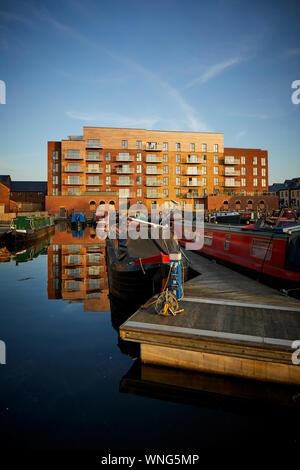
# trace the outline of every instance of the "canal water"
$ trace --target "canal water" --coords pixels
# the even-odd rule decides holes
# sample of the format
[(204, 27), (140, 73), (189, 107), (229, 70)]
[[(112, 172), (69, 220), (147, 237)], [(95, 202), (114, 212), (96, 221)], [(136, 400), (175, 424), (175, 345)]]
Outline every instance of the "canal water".
[(0, 338), (6, 345), (6, 364), (0, 366), (0, 446), (2, 451), (38, 450), (92, 450), (101, 453), (123, 451), (154, 451), (183, 453), (191, 450), (200, 453), (205, 449), (225, 449), (232, 451), (242, 448), (257, 449), (263, 447), (265, 452), (291, 452), (299, 447), (299, 391), (293, 387), (280, 386), (167, 369), (139, 364), (137, 346), (123, 343), (118, 337), (118, 327), (131, 313), (125, 305), (110, 305), (105, 264), (105, 246), (91, 227), (82, 232), (73, 232), (65, 225), (58, 225), (54, 234), (28, 249), (15, 254), (2, 247), (0, 261), (0, 289), (1, 293)]

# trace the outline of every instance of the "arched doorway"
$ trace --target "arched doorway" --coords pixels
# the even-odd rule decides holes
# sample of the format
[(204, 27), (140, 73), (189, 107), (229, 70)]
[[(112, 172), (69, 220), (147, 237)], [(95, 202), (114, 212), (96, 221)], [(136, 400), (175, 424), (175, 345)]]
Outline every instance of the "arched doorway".
[(247, 209), (251, 209), (251, 211), (253, 207), (253, 203), (252, 200), (248, 200), (247, 205)]
[(235, 208), (237, 211), (241, 209), (241, 203), (239, 200), (235, 202)]
[(91, 200), (89, 204), (90, 210), (91, 211), (96, 211), (96, 203), (93, 199), (92, 202)]
[(115, 202), (114, 201), (110, 201), (109, 204), (111, 205), (115, 205)]
[(224, 201), (223, 202), (223, 208), (226, 212), (228, 209), (228, 201), (226, 200)]
[(261, 208), (262, 210), (265, 209), (265, 204), (264, 200), (261, 200), (259, 203), (260, 210)]
[(105, 201), (101, 200), (103, 201), (100, 201), (99, 205), (105, 204)]

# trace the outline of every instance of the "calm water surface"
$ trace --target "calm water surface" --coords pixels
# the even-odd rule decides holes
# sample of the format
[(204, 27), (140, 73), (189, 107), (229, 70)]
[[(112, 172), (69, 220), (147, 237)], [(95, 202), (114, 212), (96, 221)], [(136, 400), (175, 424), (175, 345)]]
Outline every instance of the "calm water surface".
[(286, 387), (259, 386), (243, 381), (140, 365), (133, 358), (138, 354), (135, 347), (130, 348), (119, 340), (117, 328), (131, 312), (127, 312), (125, 306), (110, 306), (105, 268), (104, 247), (90, 228), (79, 237), (63, 226), (57, 227), (54, 236), (32, 249), (12, 257), (2, 249), (0, 268), (1, 311), (0, 316), (0, 339), (6, 342), (8, 364), (0, 366), (0, 445), (2, 450), (111, 450), (172, 450), (181, 451), (225, 447), (230, 450), (244, 446), (256, 449), (261, 446), (273, 453), (279, 448), (288, 451), (299, 447), (299, 406), (295, 405), (297, 390)]

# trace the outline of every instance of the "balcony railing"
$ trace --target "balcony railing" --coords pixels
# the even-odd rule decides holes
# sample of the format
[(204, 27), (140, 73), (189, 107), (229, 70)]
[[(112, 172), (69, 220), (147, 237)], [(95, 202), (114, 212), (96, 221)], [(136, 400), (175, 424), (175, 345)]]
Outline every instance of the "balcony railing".
[(227, 165), (229, 165), (240, 164), (240, 160), (235, 158), (230, 157), (230, 159), (225, 156), (224, 160), (224, 164)]
[(64, 152), (64, 159), (67, 160), (83, 160), (83, 158), (84, 158), (82, 153), (81, 152), (78, 154), (69, 154), (68, 152)]
[(95, 156), (91, 157), (93, 156), (88, 156), (87, 154), (86, 158), (86, 162), (87, 161), (103, 162), (103, 155)]
[(239, 181), (235, 181), (231, 182), (230, 181), (226, 181), (226, 178), (225, 180), (225, 185), (223, 186), (228, 187), (240, 187), (240, 183)]
[(194, 186), (198, 187), (203, 185), (202, 184), (201, 181), (197, 179), (196, 181), (190, 181), (186, 179), (187, 180), (184, 180), (182, 185), (184, 186), (191, 187), (196, 187)]
[(186, 169), (183, 171), (183, 175), (192, 176), (202, 175), (202, 170), (199, 168), (196, 169), (198, 170), (193, 172), (190, 170)]
[(151, 170), (150, 172), (149, 168), (146, 168), (146, 175), (159, 175), (163, 174), (163, 170), (161, 169)]
[(151, 199), (155, 198), (155, 199), (159, 198), (163, 198), (163, 194), (161, 193), (149, 193), (147, 191), (145, 196), (147, 199)]
[(68, 166), (64, 168), (63, 171), (66, 172), (70, 172), (74, 173), (79, 172), (83, 172), (83, 166), (81, 166), (74, 168)]
[(129, 198), (134, 198), (136, 197), (136, 193), (135, 192), (131, 192), (131, 191), (125, 194), (120, 194), (119, 192), (119, 198), (126, 198), (131, 199)]
[(197, 198), (201, 197), (199, 193), (197, 192), (199, 191), (190, 191), (186, 193), (185, 194), (184, 196), (189, 199), (190, 198)]
[(229, 172), (228, 169), (225, 168), (225, 176), (229, 177), (232, 176), (240, 176), (240, 171), (238, 170), (233, 171)]
[(146, 186), (150, 187), (153, 186), (163, 186), (163, 182), (159, 181), (148, 181), (147, 179), (146, 184)]
[(103, 173), (103, 168), (93, 169), (87, 168), (86, 171), (86, 173)]
[(160, 153), (161, 149), (156, 143), (146, 143), (145, 148), (146, 151), (159, 151)]
[(83, 185), (83, 183), (82, 179), (76, 180), (76, 182), (74, 181), (68, 180), (70, 179), (65, 179), (64, 181), (64, 185), (71, 185), (75, 186), (79, 185)]
[(134, 172), (134, 168), (118, 168), (118, 166), (115, 170), (116, 173), (119, 174), (133, 174)]
[(119, 186), (132, 186), (134, 185), (134, 181), (130, 179), (130, 180), (125, 181), (119, 180), (117, 180), (116, 185)]
[(128, 154), (122, 155), (118, 154), (115, 158), (115, 161), (118, 162), (132, 162), (134, 161), (134, 157), (132, 155)]
[(87, 179), (86, 184), (86, 186), (102, 186), (103, 184), (103, 180), (99, 180), (96, 182), (88, 181)]
[(162, 163), (163, 161), (164, 160), (160, 157), (151, 157), (148, 155), (146, 155), (146, 163)]

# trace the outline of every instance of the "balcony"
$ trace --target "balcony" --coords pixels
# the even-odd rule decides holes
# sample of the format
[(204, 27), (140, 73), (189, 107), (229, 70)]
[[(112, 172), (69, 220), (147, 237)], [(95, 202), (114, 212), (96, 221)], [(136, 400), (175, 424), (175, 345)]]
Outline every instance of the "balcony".
[(197, 179), (194, 181), (190, 181), (187, 179), (185, 179), (182, 184), (182, 186), (189, 187), (198, 187), (202, 186), (202, 184), (199, 179)]
[(65, 179), (63, 184), (66, 185), (71, 185), (75, 186), (79, 185), (83, 185), (83, 180), (81, 179), (75, 180), (77, 181), (72, 181), (68, 179)]
[(116, 173), (119, 174), (133, 174), (134, 172), (134, 168), (128, 167), (130, 168), (116, 167), (115, 170)]
[(136, 197), (136, 193), (135, 192), (131, 192), (131, 191), (127, 193), (126, 194), (122, 193), (119, 192), (119, 198), (126, 198), (131, 199), (129, 198), (134, 198)]
[(86, 186), (102, 186), (103, 184), (103, 180), (98, 180), (97, 182), (95, 181), (96, 182), (88, 181), (86, 182)]
[(134, 157), (128, 153), (127, 153), (123, 152), (125, 153), (120, 153), (115, 157), (115, 161), (118, 162), (132, 162), (134, 161)]
[(103, 168), (97, 168), (99, 169), (94, 168), (96, 169), (87, 168), (86, 171), (86, 173), (92, 174), (90, 173), (98, 174), (103, 173)]
[(145, 150), (148, 151), (159, 151), (160, 153), (161, 149), (158, 147), (157, 143), (152, 142), (148, 142), (147, 144), (146, 142)]
[(162, 193), (155, 193), (146, 192), (145, 198), (146, 197), (148, 199), (153, 199), (162, 198), (164, 197)]
[(202, 196), (197, 192), (199, 191), (195, 191), (195, 190), (193, 191), (189, 191), (186, 193), (185, 193), (184, 197), (189, 199), (192, 198), (198, 198)]
[(238, 181), (230, 181), (230, 179), (226, 179), (225, 177), (225, 187), (240, 187), (240, 182)]
[(227, 177), (234, 176), (240, 176), (240, 172), (239, 170), (229, 171), (228, 172), (228, 168), (225, 168), (225, 176), (229, 176)]
[(188, 169), (184, 169), (183, 174), (184, 175), (189, 176), (193, 176), (202, 175), (202, 170), (199, 168), (195, 168), (198, 170), (196, 171), (192, 171)]
[(155, 169), (157, 170), (151, 169), (151, 172), (149, 168), (146, 168), (146, 175), (161, 175), (163, 174), (163, 170), (161, 169)]
[(99, 156), (95, 155), (96, 156), (87, 155), (86, 157), (86, 161), (99, 162), (103, 162), (103, 155), (97, 155)]
[(202, 158), (196, 155), (190, 156), (192, 155), (188, 155), (185, 160), (184, 159), (182, 163), (191, 164), (196, 164), (203, 163)]
[(150, 155), (146, 155), (146, 163), (162, 163), (163, 161), (164, 160), (160, 157), (155, 156), (151, 157)]
[(224, 160), (224, 164), (227, 165), (231, 165), (240, 164), (240, 160), (235, 158), (231, 156), (225, 156)]
[(83, 158), (84, 158), (82, 153), (81, 152), (77, 153), (72, 153), (64, 152), (64, 160), (83, 160)]
[(163, 186), (163, 182), (161, 181), (151, 181), (150, 179), (150, 182), (147, 178), (146, 182), (146, 186), (151, 187), (159, 186)]
[[(95, 139), (95, 142), (91, 142), (87, 141), (86, 146), (87, 149), (101, 149), (104, 147), (100, 144), (99, 140)], [(91, 140), (93, 140), (92, 138)]]
[(127, 181), (123, 180), (125, 181), (119, 179), (118, 181), (117, 179), (116, 185), (119, 186), (132, 186), (134, 185), (134, 181), (131, 179), (125, 180)]
[(75, 173), (79, 172), (83, 172), (83, 166), (75, 167), (73, 168), (68, 166), (62, 169), (64, 170), (62, 171), (67, 172)]

